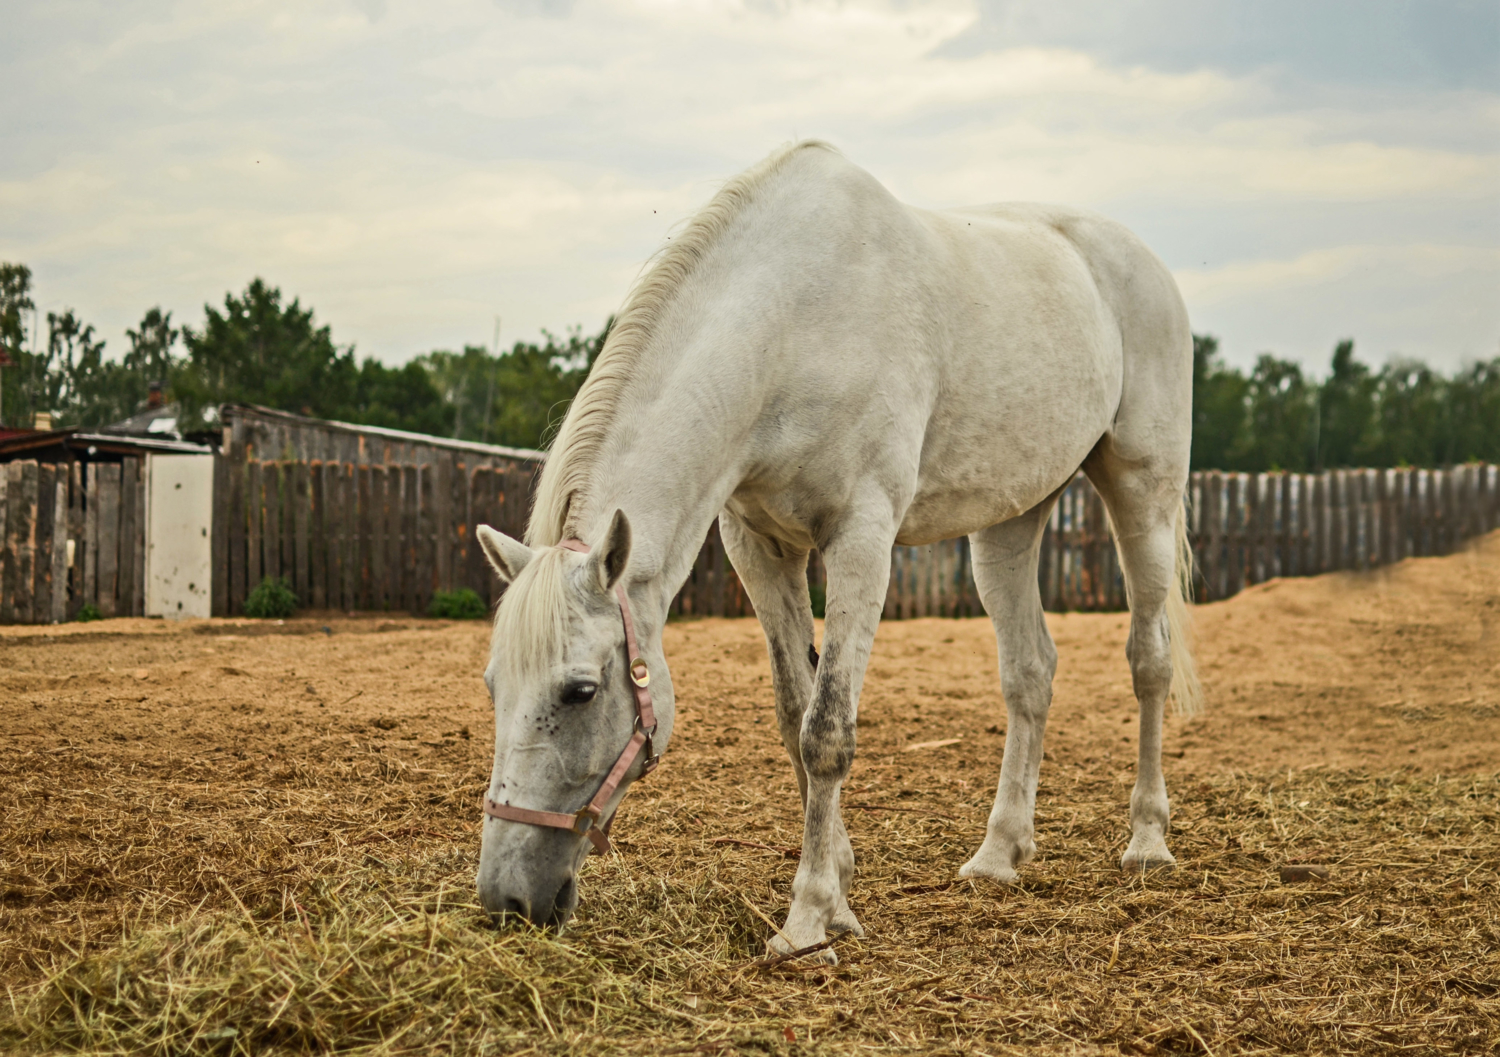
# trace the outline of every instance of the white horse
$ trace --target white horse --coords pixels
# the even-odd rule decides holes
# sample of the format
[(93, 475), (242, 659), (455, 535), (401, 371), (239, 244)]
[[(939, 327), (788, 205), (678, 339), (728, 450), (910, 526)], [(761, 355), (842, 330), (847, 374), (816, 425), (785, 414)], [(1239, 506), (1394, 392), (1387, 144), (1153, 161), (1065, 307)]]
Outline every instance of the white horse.
[[(806, 826), (789, 915), (773, 950), (813, 948), (831, 931), (861, 931), (846, 899), (855, 866), (838, 799), (855, 753), (856, 708), (887, 590), (891, 548), (970, 534), (977, 588), (995, 628), (1009, 725), (998, 786), (984, 841), (959, 875), (1011, 883), (1033, 852), (1034, 801), (1057, 654), (1043, 618), (1037, 578), (1039, 543), (1055, 498), (1081, 465), (1105, 499), (1133, 612), (1127, 653), (1140, 710), (1139, 762), (1124, 869), (1168, 864), (1169, 803), (1160, 765), (1162, 710), (1170, 693), (1185, 710), (1196, 706), (1197, 685), (1184, 633), (1189, 565), (1183, 510), (1190, 447), (1191, 339), (1185, 308), (1168, 269), (1125, 228), (1094, 214), (1050, 205), (1006, 204), (938, 212), (908, 207), (825, 143), (798, 142), (730, 181), (659, 254), (629, 297), (591, 374), (570, 408), (543, 469), (525, 544), (481, 525), (477, 537), (508, 590), (498, 610), (486, 678), (496, 712), (494, 760), (477, 882), (484, 907), (561, 927), (577, 906), (576, 874), (599, 828), (645, 765), (625, 747), (639, 725), (620, 613), (633, 613), (655, 700), (657, 752), (669, 743), (675, 708), (660, 632), (714, 517), (767, 637), (781, 735), (800, 785)], [(806, 577), (809, 549), (817, 547), (827, 568), (826, 624), (819, 661)]]

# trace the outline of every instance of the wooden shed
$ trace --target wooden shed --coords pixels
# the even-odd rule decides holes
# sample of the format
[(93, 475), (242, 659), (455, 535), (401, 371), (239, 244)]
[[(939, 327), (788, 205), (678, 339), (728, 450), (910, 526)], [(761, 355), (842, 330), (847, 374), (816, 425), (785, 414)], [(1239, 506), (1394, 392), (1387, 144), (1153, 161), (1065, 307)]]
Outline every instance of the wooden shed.
[(436, 592), (470, 588), (491, 603), (498, 588), (473, 539), (474, 526), (485, 522), (516, 536), (524, 532), (533, 483), (544, 457), (541, 452), (311, 418), (256, 406), (228, 405), (221, 409), (223, 437), (214, 473), (213, 612), (217, 615), (241, 614), (248, 592), (268, 576), (286, 579), (305, 607), (334, 609), (424, 612)]
[[(133, 435), (102, 430), (7, 431), (0, 439), (0, 623), (55, 623), (74, 619), (88, 607), (102, 616), (140, 616), (149, 613), (148, 491), (153, 458), (209, 460), (211, 446), (166, 436)], [(194, 583), (206, 599), (207, 585)]]

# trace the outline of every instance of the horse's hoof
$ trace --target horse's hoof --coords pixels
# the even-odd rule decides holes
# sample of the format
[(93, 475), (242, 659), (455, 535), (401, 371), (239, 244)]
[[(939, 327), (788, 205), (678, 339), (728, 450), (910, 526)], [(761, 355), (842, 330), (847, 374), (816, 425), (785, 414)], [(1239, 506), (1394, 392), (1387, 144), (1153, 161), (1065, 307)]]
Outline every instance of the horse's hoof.
[[(824, 948), (801, 956), (800, 960), (816, 962), (832, 966), (838, 964), (837, 954), (830, 948)], [(794, 948), (782, 937), (778, 935), (768, 940), (766, 946), (769, 955), (774, 956), (788, 955), (802, 948)], [(810, 946), (815, 944), (806, 944)]]
[(847, 934), (862, 938), (866, 933), (851, 910), (846, 909), (836, 914), (829, 924), (828, 931), (835, 934)]
[(959, 869), (959, 877), (966, 879), (983, 879), (1006, 885), (1014, 885), (1019, 883), (1019, 876), (1014, 867), (998, 859), (977, 854)]
[(1121, 871), (1133, 874), (1142, 874), (1176, 868), (1175, 859), (1160, 841), (1155, 846), (1143, 851), (1138, 851), (1132, 847), (1126, 851), (1121, 861)]

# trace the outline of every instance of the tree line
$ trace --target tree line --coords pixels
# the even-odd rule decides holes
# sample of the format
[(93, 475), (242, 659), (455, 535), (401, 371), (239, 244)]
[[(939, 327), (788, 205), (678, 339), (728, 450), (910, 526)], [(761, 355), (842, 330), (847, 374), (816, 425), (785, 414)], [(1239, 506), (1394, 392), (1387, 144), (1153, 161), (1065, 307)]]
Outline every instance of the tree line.
[(1320, 382), (1308, 378), (1298, 364), (1262, 353), (1248, 375), (1222, 362), (1215, 337), (1194, 335), (1194, 423), (1192, 461), (1193, 469), (1317, 472), (1330, 468), (1418, 466), (1431, 467), (1474, 461), (1500, 462), (1500, 356), (1472, 364), (1446, 377), (1416, 359), (1394, 358), (1377, 371), (1356, 358), (1352, 339), (1339, 342), (1332, 353), (1329, 375)]
[(206, 305), (201, 326), (179, 325), (158, 306), (147, 311), (138, 327), (127, 331), (127, 348), (119, 361), (104, 358), (105, 342), (71, 309), (45, 315), (45, 343), (38, 319), (28, 340), (26, 321), (35, 318), (30, 271), (24, 265), (0, 263), (0, 348), (11, 363), (0, 380), (0, 425), (30, 426), (36, 412), (51, 412), (55, 428), (104, 426), (143, 410), (153, 384), (162, 386), (164, 398), (178, 406), (178, 428), (187, 433), (214, 428), (219, 404), (256, 404), (316, 417), (525, 448), (544, 447), (603, 345), (610, 324), (594, 336), (575, 328), (562, 337), (544, 332), (545, 343), (518, 342), (498, 355), (480, 345), (429, 352), (395, 368), (369, 357), (358, 361), (353, 347), (335, 344), (329, 326), (316, 324), (313, 310), (257, 278), (240, 293), (227, 293), (221, 306)]
[[(0, 263), (0, 349), (14, 366), (4, 369), (0, 424), (31, 425), (35, 411), (51, 411), (57, 426), (97, 427), (141, 411), (153, 382), (180, 408), (179, 427), (188, 432), (212, 426), (216, 407), (225, 402), (253, 403), (324, 418), (525, 448), (544, 448), (603, 345), (610, 327), (588, 336), (576, 328), (541, 344), (518, 342), (498, 355), (481, 345), (422, 354), (400, 368), (357, 357), (352, 346), (338, 346), (310, 309), (257, 278), (241, 293), (227, 293), (221, 307), (206, 305), (202, 326), (176, 325), (169, 313), (153, 307), (127, 335), (128, 346), (120, 360), (104, 359), (104, 341), (71, 310), (47, 314), (45, 345), (36, 325), (28, 344), (25, 320), (35, 316), (27, 267)], [(1500, 461), (1500, 355), (1444, 376), (1418, 361), (1397, 358), (1377, 370), (1356, 358), (1352, 340), (1338, 343), (1325, 380), (1310, 379), (1298, 364), (1263, 353), (1249, 374), (1223, 362), (1214, 336), (1194, 336), (1194, 429), (1192, 464), (1195, 469), (1317, 471), (1331, 467), (1437, 466), (1473, 460)]]

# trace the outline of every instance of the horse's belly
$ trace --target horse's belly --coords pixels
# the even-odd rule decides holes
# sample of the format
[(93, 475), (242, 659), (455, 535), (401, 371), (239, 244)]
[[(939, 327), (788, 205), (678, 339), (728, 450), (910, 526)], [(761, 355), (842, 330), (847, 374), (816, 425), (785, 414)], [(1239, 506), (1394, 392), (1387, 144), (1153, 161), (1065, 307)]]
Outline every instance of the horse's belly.
[(904, 545), (919, 545), (964, 535), (1023, 514), (1043, 501), (1071, 478), (1089, 449), (1080, 445), (1071, 445), (1066, 453), (1037, 462), (1024, 463), (1019, 460), (1008, 466), (992, 465), (988, 475), (981, 473), (966, 481), (945, 475), (939, 480), (927, 479), (922, 482), (898, 529), (897, 542)]
[(1029, 376), (998, 372), (1009, 384), (993, 385), (994, 374), (981, 371), (950, 389), (928, 425), (914, 496), (900, 524), (898, 539), (904, 544), (923, 543), (963, 535), (1023, 514), (1044, 500), (1070, 479), (1107, 429), (1118, 400), (1118, 372), (1112, 367), (1117, 358), (1104, 342), (1051, 363), (1032, 363)]

